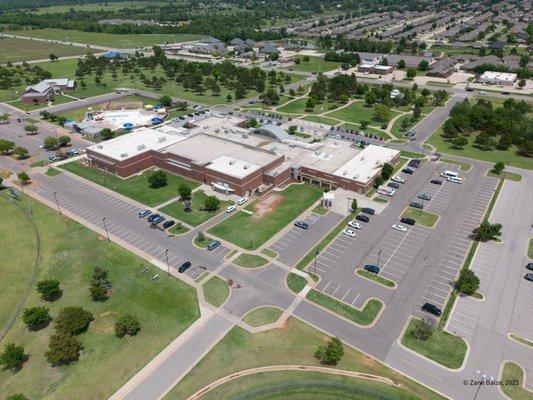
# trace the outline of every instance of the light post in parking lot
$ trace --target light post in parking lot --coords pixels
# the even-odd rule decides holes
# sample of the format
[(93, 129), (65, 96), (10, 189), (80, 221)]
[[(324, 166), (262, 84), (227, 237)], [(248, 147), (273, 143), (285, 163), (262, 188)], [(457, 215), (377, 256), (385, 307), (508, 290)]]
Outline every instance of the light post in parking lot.
[(379, 269), (380, 257), (382, 252), (380, 249), (378, 252), (378, 256), (377, 265)]
[(108, 229), (107, 231), (106, 219), (104, 216), (102, 219), (104, 227), (105, 230), (108, 243), (110, 243), (110, 239)]
[(254, 239), (252, 234), (250, 237), (250, 248), (253, 248)]
[[(474, 396), (473, 399), (474, 400), (476, 399), (482, 385), (483, 387), (486, 383), (487, 377), (487, 373), (486, 371), (476, 370), (476, 373), (481, 376), (481, 380), (478, 382), (478, 386)], [(496, 379), (492, 376), (490, 376), (489, 382), (494, 382), (495, 380)]]
[(319, 255), (319, 251), (318, 248), (315, 252), (314, 263), (314, 276), (316, 276), (317, 260), (317, 256)]
[(170, 250), (166, 249), (165, 250), (165, 257), (167, 266), (167, 270), (169, 278), (170, 278), (171, 275), (170, 270), (168, 255), (168, 251)]
[(57, 205), (59, 214), (62, 215), (61, 207), (60, 207), (57, 196), (57, 192), (53, 192), (53, 194), (56, 204)]

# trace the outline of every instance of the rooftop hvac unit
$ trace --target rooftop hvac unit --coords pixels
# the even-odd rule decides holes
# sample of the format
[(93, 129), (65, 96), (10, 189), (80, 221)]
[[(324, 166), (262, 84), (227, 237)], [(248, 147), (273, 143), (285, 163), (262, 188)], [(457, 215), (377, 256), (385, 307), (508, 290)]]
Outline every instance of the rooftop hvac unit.
[(234, 165), (235, 163), (235, 161), (234, 160), (230, 160), (229, 163), (230, 165)]
[(346, 170), (343, 171), (343, 176), (346, 176), (348, 173), (348, 171)]
[(102, 149), (104, 147), (101, 145), (97, 145), (98, 150), (99, 149)]
[(380, 161), (378, 160), (376, 160), (375, 163), (375, 165), (380, 165)]
[(313, 153), (318, 156), (321, 154), (321, 151), (319, 150), (317, 150)]
[(359, 174), (355, 174), (353, 178), (354, 179), (358, 179), (360, 175)]
[(158, 138), (158, 142), (161, 143), (166, 141), (166, 137), (162, 136)]
[(250, 166), (251, 165), (247, 164), (245, 165), (244, 166), (245, 171), (246, 170), (250, 168)]
[(361, 161), (364, 161), (365, 159), (365, 158), (363, 155), (361, 158)]
[(128, 154), (127, 153), (123, 153), (119, 156), (122, 158), (124, 158), (128, 157)]
[(324, 153), (323, 157), (324, 159), (328, 159), (330, 155), (328, 154), (330, 153)]
[(139, 151), (143, 150), (146, 146), (143, 144), (137, 146), (137, 150)]

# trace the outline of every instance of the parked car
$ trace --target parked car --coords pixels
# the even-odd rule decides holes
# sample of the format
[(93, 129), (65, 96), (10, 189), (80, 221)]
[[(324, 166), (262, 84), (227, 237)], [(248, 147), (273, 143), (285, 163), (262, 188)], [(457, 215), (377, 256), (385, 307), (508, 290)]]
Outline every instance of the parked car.
[(407, 230), (408, 229), (404, 226), (400, 224), (393, 224), (392, 227), (394, 229), (402, 232), (406, 232)]
[(402, 172), (410, 175), (414, 173), (414, 170), (411, 168), (407, 167), (403, 169), (402, 168)]
[(160, 215), (159, 215), (151, 221), (152, 226), (153, 225), (156, 225), (165, 220), (165, 217), (164, 217)]
[(414, 219), (410, 218), (401, 218), (400, 222), (401, 222), (408, 225), (414, 226), (416, 222)]
[(430, 182), (433, 184), (438, 185), (442, 185), (443, 181), (442, 183), (442, 180), (436, 179), (432, 179)]
[(150, 215), (147, 219), (147, 221), (151, 223), (154, 219), (159, 217), (161, 215), (157, 214), (154, 214)]
[(529, 281), (532, 281), (533, 283), (533, 273), (526, 273), (524, 276), (525, 279)]
[(171, 220), (166, 221), (163, 225), (163, 228), (166, 229), (167, 229), (173, 226), (174, 224), (175, 226), (175, 221)]
[(221, 242), (217, 240), (212, 240), (208, 243), (207, 248), (207, 250), (211, 251), (215, 249), (221, 245)]
[(366, 208), (361, 208), (361, 212), (365, 213), (366, 214), (373, 215), (375, 214), (375, 210), (371, 208), (365, 207)]
[(397, 189), (401, 186), (397, 183), (395, 182), (390, 182), (386, 185), (389, 187), (396, 189)]
[(227, 213), (230, 213), (236, 210), (237, 207), (235, 205), (231, 205), (227, 207), (226, 210)]
[(352, 237), (355, 237), (356, 235), (355, 231), (351, 229), (346, 228), (343, 232), (345, 235)]
[(524, 267), (527, 269), (533, 271), (533, 263), (531, 262), (529, 263)]
[(178, 268), (178, 272), (180, 273), (184, 273), (186, 271), (192, 266), (191, 262), (187, 261), (186, 261)]
[(419, 209), (423, 209), (424, 206), (423, 203), (417, 202), (410, 202), (409, 205), (411, 207)]
[(294, 222), (294, 224), (295, 226), (300, 228), (306, 230), (309, 228), (309, 224), (307, 222), (300, 220), (298, 220)]
[(361, 214), (360, 214), (356, 216), (355, 219), (362, 222), (368, 223), (370, 219), (369, 218), (368, 216)]
[(360, 224), (354, 220), (351, 221), (347, 224), (352, 228), (357, 229), (361, 229), (361, 224)]
[(146, 209), (141, 211), (138, 214), (139, 218), (145, 218), (143, 217), (147, 216), (151, 214), (151, 211)]
[(237, 204), (240, 205), (244, 204), (248, 199), (247, 197), (241, 197), (241, 198), (237, 200)]
[(427, 201), (431, 200), (431, 196), (425, 193), (421, 193), (418, 195), (418, 199), (419, 198), (423, 200), (427, 200)]
[(421, 160), (419, 159), (413, 159), (409, 161), (408, 166), (411, 167), (418, 168), (420, 166), (421, 162)]
[(363, 269), (367, 271), (375, 274), (379, 274), (380, 270), (378, 266), (377, 265), (369, 264), (365, 264), (363, 268)]
[(406, 182), (407, 181), (403, 178), (399, 176), (394, 176), (396, 177), (392, 177), (391, 180), (398, 183), (402, 183), (402, 184)]
[(435, 305), (431, 303), (426, 302), (422, 307), (422, 311), (423, 310), (438, 317), (440, 317), (442, 313), (441, 309), (439, 308)]

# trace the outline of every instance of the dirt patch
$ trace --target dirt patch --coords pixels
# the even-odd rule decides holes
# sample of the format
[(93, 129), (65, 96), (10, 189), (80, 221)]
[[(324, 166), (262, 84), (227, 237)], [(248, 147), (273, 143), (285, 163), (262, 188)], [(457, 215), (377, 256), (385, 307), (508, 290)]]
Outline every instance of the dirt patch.
[(263, 218), (275, 210), (283, 200), (284, 196), (278, 193), (272, 193), (263, 198), (264, 199), (259, 199), (255, 207), (255, 214), (252, 216), (255, 218)]
[(1, 171), (0, 169), (0, 178), (1, 176), (4, 180), (5, 179), (9, 178), (12, 174), (12, 172), (6, 169), (2, 169)]
[(135, 109), (142, 108), (143, 106), (143, 102), (141, 101), (112, 101), (108, 103), (107, 104), (106, 109), (109, 110)]
[(113, 311), (108, 311), (99, 315), (92, 324), (92, 327), (96, 332), (106, 334), (112, 333), (114, 331), (114, 327), (116, 320), (118, 317), (118, 313)]

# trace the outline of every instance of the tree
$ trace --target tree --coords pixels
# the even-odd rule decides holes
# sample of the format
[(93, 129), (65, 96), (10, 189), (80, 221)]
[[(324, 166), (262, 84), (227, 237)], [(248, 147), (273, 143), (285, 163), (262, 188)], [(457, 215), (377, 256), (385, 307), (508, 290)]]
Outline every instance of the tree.
[(107, 299), (108, 298), (107, 294), (107, 290), (104, 286), (100, 284), (95, 284), (97, 285), (91, 285), (89, 289), (90, 294), (93, 301), (103, 301)]
[(111, 283), (108, 278), (108, 271), (105, 269), (97, 266), (93, 270), (93, 272), (90, 289), (89, 289), (91, 297), (93, 301), (105, 301), (108, 297), (108, 292), (111, 287)]
[(52, 62), (57, 61), (59, 57), (56, 55), (52, 53), (50, 53), (49, 56), (50, 61)]
[(425, 341), (429, 339), (433, 335), (434, 329), (431, 320), (413, 320), (414, 328), (410, 331), (413, 337), (419, 340)]
[(19, 159), (23, 159), (28, 157), (29, 153), (28, 149), (18, 146), (13, 149), (13, 154)]
[(167, 108), (172, 106), (172, 101), (171, 97), (167, 95), (164, 95), (160, 97), (159, 101), (162, 106), (167, 107)]
[(494, 141), (488, 133), (483, 131), (475, 137), (474, 143), (477, 147), (483, 150), (492, 150), (492, 149), (494, 145)]
[(38, 129), (38, 128), (35, 124), (29, 123), (25, 125), (24, 129), (27, 133), (28, 134), (33, 134), (37, 133)]
[(421, 107), (417, 104), (416, 103), (413, 109), (413, 119), (418, 120), (420, 118), (421, 114)]
[(380, 175), (378, 175), (375, 179), (373, 184), (374, 188), (378, 188), (380, 186), (384, 183), (384, 180), (382, 176)]
[(29, 176), (26, 172), (23, 171), (17, 174), (18, 181), (22, 184), (26, 184), (30, 181), (30, 177)]
[(369, 91), (365, 96), (365, 101), (368, 106), (370, 106), (376, 103), (377, 99), (375, 94), (373, 91)]
[(461, 293), (467, 295), (472, 295), (478, 290), (480, 282), (479, 278), (476, 275), (472, 270), (468, 269), (462, 269), (458, 278), (455, 284), (456, 289)]
[(36, 287), (37, 291), (41, 294), (41, 298), (46, 301), (50, 301), (55, 300), (60, 297), (62, 292), (60, 288), (60, 281), (53, 279), (45, 279), (47, 280), (42, 280), (37, 283)]
[(235, 91), (235, 97), (236, 99), (240, 99), (245, 98), (247, 93), (246, 91), (246, 87), (240, 82), (238, 83), (237, 83)]
[(22, 319), (29, 329), (30, 330), (37, 330), (41, 329), (45, 327), (49, 324), (52, 319), (47, 308), (42, 306), (36, 307), (23, 309)]
[(315, 353), (315, 357), (322, 363), (328, 365), (336, 365), (341, 359), (344, 353), (343, 349), (343, 345), (341, 341), (337, 337), (333, 337), (328, 343), (327, 345), (323, 346), (324, 345), (319, 346)]
[(297, 126), (295, 125), (290, 125), (288, 128), (288, 133), (289, 135), (293, 135), (297, 133)]
[(71, 140), (70, 136), (66, 135), (65, 135), (58, 137), (58, 145), (60, 146), (64, 146), (68, 145), (71, 141)]
[(28, 400), (28, 399), (25, 395), (21, 394), (14, 394), (7, 397), (6, 400)]
[(351, 204), (351, 209), (354, 213), (355, 211), (356, 209), (357, 211), (358, 206), (357, 199), (355, 198), (353, 198)]
[(51, 335), (48, 349), (45, 353), (46, 360), (53, 366), (65, 365), (77, 360), (79, 357), (79, 353), (83, 347), (79, 341), (73, 336), (64, 332), (58, 332), (55, 334)]
[(205, 199), (204, 204), (204, 209), (208, 211), (214, 211), (219, 209), (220, 205), (220, 200), (215, 196), (209, 196)]
[(15, 147), (15, 143), (12, 141), (1, 139), (0, 140), (0, 154), (7, 154), (11, 152), (14, 148)]
[(399, 61), (397, 67), (399, 69), (404, 69), (406, 66), (406, 64), (404, 60), (402, 59), (400, 60)]
[(180, 196), (181, 200), (188, 199), (191, 197), (192, 190), (190, 186), (184, 183), (181, 183), (178, 187), (177, 191)]
[(107, 140), (111, 139), (115, 136), (113, 131), (109, 128), (103, 128), (101, 132), (100, 131), (100, 136), (101, 136), (103, 140)]
[(159, 188), (167, 186), (167, 177), (166, 173), (162, 170), (157, 170), (150, 174), (148, 178), (149, 187), (154, 188)]
[(255, 118), (251, 118), (248, 122), (249, 127), (254, 128), (255, 128), (259, 125), (256, 119)]
[(418, 66), (418, 70), (421, 71), (427, 71), (429, 64), (427, 60), (421, 60)]
[(388, 118), (390, 114), (390, 108), (383, 104), (375, 104), (374, 106), (374, 110), (373, 114), (375, 119), (379, 121), (386, 121)]
[(4, 347), (3, 353), (0, 353), (0, 365), (6, 370), (16, 370), (20, 369), (26, 357), (24, 353), (24, 346), (18, 346), (13, 343), (7, 343)]
[(57, 147), (58, 147), (59, 143), (58, 139), (56, 137), (52, 136), (48, 136), (44, 139), (43, 144), (45, 149), (53, 149)]
[(468, 140), (466, 137), (462, 136), (459, 136), (452, 139), (451, 142), (454, 148), (461, 150), (468, 144)]
[(124, 337), (126, 335), (135, 336), (141, 329), (140, 322), (136, 316), (130, 315), (125, 315), (118, 318), (115, 324), (115, 335), (120, 338)]
[(526, 84), (526, 80), (522, 78), (523, 79), (520, 79), (518, 83), (518, 87), (522, 89), (523, 88), (524, 88)]
[(65, 333), (71, 335), (77, 335), (86, 331), (90, 323), (93, 319), (93, 314), (89, 311), (85, 310), (81, 307), (77, 306), (70, 306), (62, 309), (59, 313), (55, 320), (55, 331)]
[(360, 126), (363, 131), (365, 129), (370, 125), (370, 121), (366, 120), (362, 120), (361, 122), (360, 120)]
[(228, 103), (232, 101), (232, 97), (231, 94), (229, 94), (226, 96), (226, 100)]
[(413, 68), (408, 68), (406, 72), (406, 76), (408, 80), (413, 80), (416, 75), (416, 70)]
[(382, 176), (384, 180), (388, 180), (392, 175), (394, 173), (394, 169), (393, 166), (388, 163), (385, 163), (382, 168), (381, 175)]
[(314, 97), (310, 96), (306, 102), (306, 110), (313, 110), (316, 105), (316, 101)]
[(501, 234), (502, 225), (498, 223), (494, 224), (490, 224), (486, 219), (478, 227), (473, 230), (473, 234), (475, 239), (481, 241), (496, 240)]
[(493, 167), (493, 171), (497, 174), (501, 174), (501, 172), (503, 172), (505, 168), (505, 164), (501, 161), (500, 161), (496, 163), (495, 164)]
[(401, 122), (401, 126), (402, 130), (407, 130), (407, 127), (408, 129), (410, 125), (409, 118), (403, 118)]
[(431, 93), (427, 88), (423, 88), (421, 92), (421, 95), (425, 97), (429, 96)]

